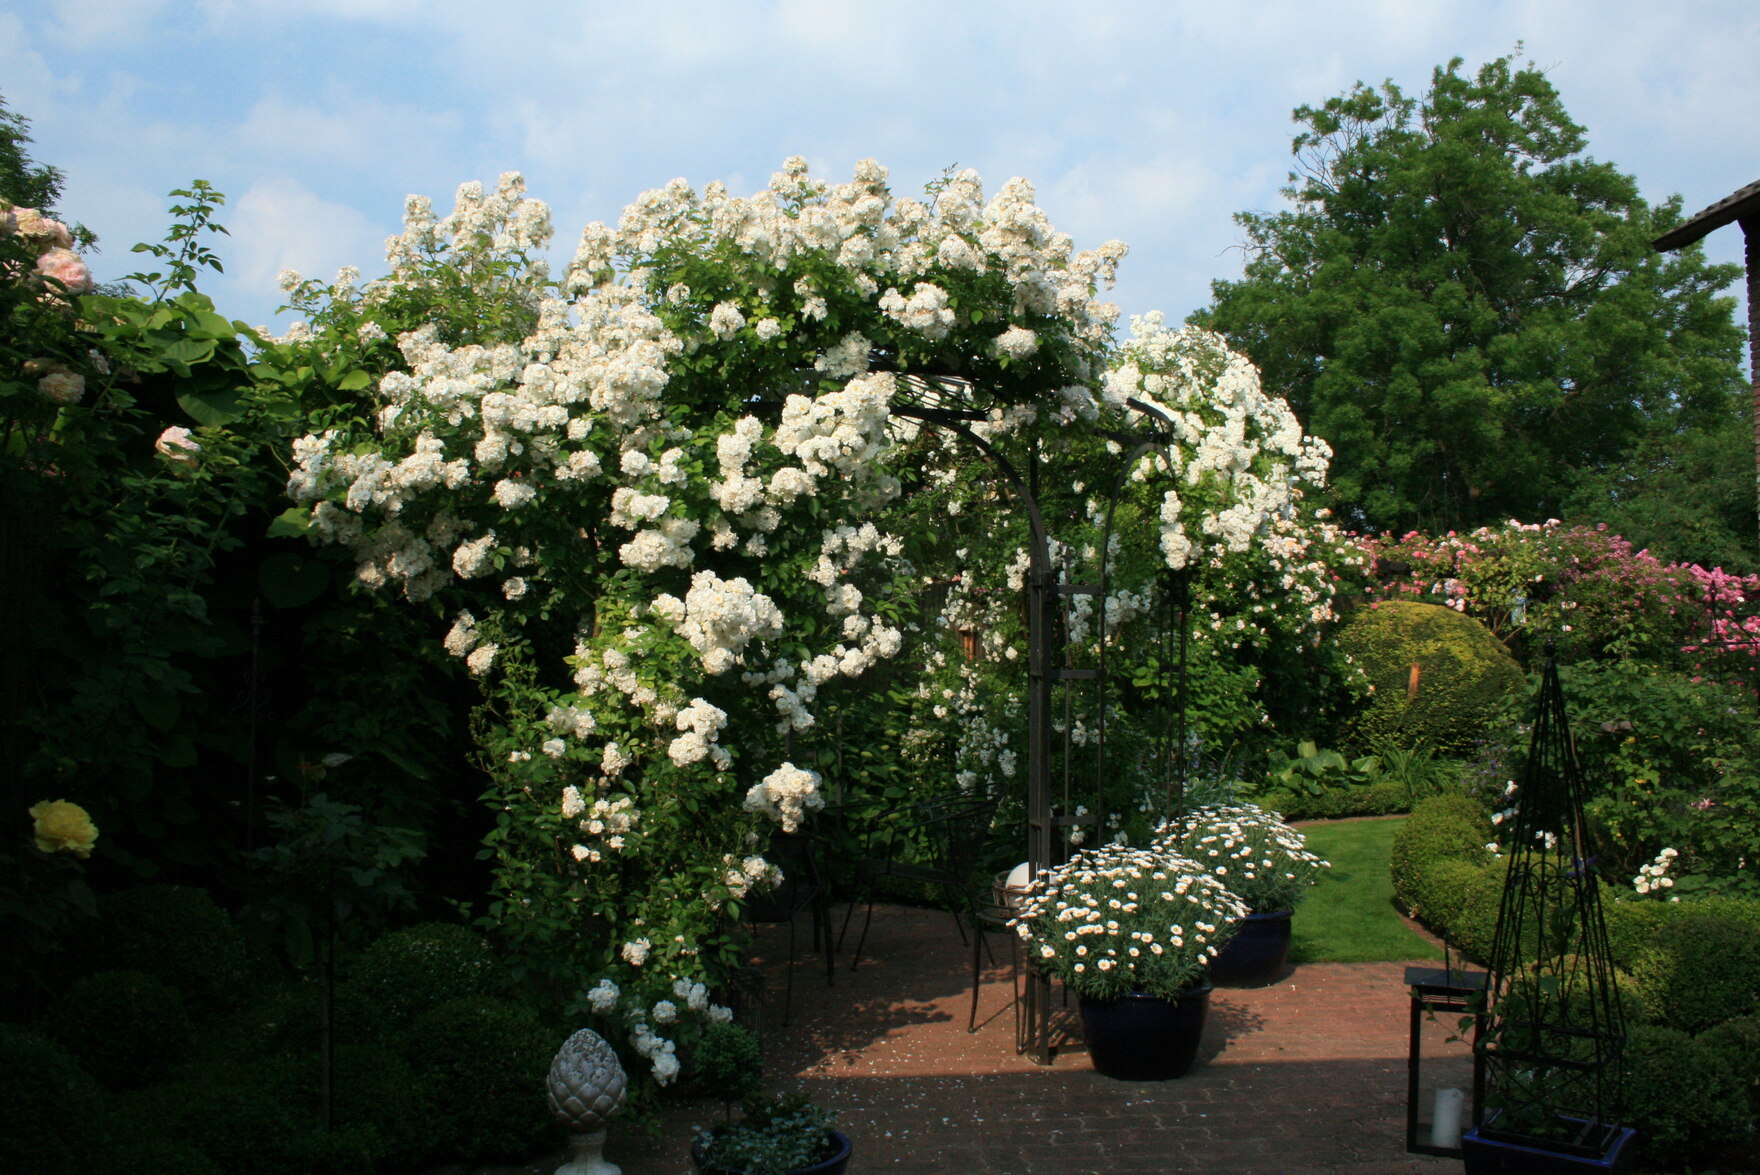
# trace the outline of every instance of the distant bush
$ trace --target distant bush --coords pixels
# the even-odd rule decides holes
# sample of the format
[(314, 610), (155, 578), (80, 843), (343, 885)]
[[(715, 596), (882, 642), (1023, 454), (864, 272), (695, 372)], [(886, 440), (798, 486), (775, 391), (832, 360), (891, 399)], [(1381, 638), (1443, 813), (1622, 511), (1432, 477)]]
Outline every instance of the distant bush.
[(1287, 820), (1336, 819), (1357, 816), (1390, 815), (1408, 811), (1412, 803), (1407, 785), (1397, 781), (1385, 780), (1365, 785), (1344, 785), (1328, 788), (1317, 795), (1309, 795), (1282, 788), (1273, 788), (1260, 793), (1254, 801), (1261, 806), (1281, 813)]

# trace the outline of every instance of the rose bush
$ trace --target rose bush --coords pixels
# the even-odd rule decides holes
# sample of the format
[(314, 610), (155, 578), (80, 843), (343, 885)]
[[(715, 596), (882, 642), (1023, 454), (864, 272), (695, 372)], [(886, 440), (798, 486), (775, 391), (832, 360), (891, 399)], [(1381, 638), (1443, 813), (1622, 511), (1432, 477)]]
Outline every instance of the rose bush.
[[(493, 917), (533, 970), (568, 988), (605, 976), (625, 990), (716, 980), (735, 955), (726, 927), (752, 886), (775, 879), (762, 851), (768, 828), (793, 828), (822, 802), (830, 713), (842, 718), (870, 675), (905, 649), (923, 578), (949, 566), (925, 505), (950, 485), (990, 494), (935, 411), (1019, 466), (1055, 459), (1086, 538), (1059, 549), (1090, 564), (1109, 542), (1147, 552), (1103, 603), (1110, 638), (1166, 591), (1156, 578), (1201, 564), (1225, 585), (1253, 560), (1274, 584), (1243, 617), (1208, 616), (1209, 632), (1240, 646), (1271, 630), (1307, 633), (1329, 608), (1330, 578), (1311, 560), (1301, 498), (1323, 474), (1325, 453), (1215, 338), (1141, 319), (1117, 356), (1110, 349), (1114, 308), (1098, 299), (1124, 248), (1076, 252), (1015, 180), (987, 200), (974, 173), (945, 177), (921, 200), (893, 198), (881, 167), (864, 162), (848, 184), (820, 182), (797, 159), (750, 199), (676, 182), (641, 197), (615, 227), (588, 225), (570, 267), (555, 282), (533, 256), (549, 238), (548, 215), (510, 175), (492, 192), (467, 184), (446, 218), (413, 197), (385, 278), (320, 284), (287, 274), (283, 284), (311, 319), (280, 342), (328, 363), (367, 351), (390, 366), (371, 391), (372, 425), (339, 422), (296, 441), (285, 528), (352, 553), (358, 583), (450, 618), (441, 642), (483, 689), (476, 733), (498, 823), (488, 842), (498, 873)], [(966, 733), (946, 685), (918, 689), (919, 744), (960, 729), (960, 787), (992, 790), (1020, 766), (1009, 700)], [(1117, 428), (1161, 428), (1163, 445), (1130, 463), (1130, 500), (1109, 539), (1097, 487)], [(998, 669), (1019, 659), (1000, 590), (981, 644)], [(446, 294), (462, 289), (497, 312), (455, 322)], [(1017, 592), (1027, 563), (1012, 551), (986, 569)], [(1083, 642), (1098, 640), (1097, 615), (1073, 618)], [(934, 668), (971, 686), (943, 655)]]

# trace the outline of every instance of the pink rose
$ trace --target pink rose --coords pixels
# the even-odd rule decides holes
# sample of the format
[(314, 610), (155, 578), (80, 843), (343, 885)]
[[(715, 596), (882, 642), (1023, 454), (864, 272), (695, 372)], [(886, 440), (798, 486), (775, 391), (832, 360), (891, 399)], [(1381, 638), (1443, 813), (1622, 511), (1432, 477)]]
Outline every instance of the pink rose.
[(13, 212), (15, 227), (18, 234), (28, 239), (44, 242), (64, 249), (71, 248), (72, 242), (71, 235), (65, 224), (44, 216), (35, 208), (16, 208)]
[(66, 248), (51, 248), (38, 257), (35, 266), (37, 272), (61, 282), (72, 295), (89, 292), (94, 286), (89, 269), (77, 254)]
[(182, 426), (171, 426), (164, 430), (155, 442), (155, 450), (170, 461), (185, 464), (193, 464), (202, 447), (193, 437), (188, 429)]

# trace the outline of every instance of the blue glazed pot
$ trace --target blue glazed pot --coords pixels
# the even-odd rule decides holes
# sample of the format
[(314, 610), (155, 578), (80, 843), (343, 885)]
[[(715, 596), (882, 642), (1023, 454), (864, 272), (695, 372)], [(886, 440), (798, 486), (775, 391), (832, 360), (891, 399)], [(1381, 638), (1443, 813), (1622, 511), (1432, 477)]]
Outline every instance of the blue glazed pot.
[[(836, 1148), (829, 1157), (807, 1167), (794, 1169), (789, 1175), (844, 1175), (852, 1152), (852, 1141), (840, 1131), (832, 1130), (829, 1135)], [(702, 1175), (743, 1175), (739, 1170), (711, 1162), (705, 1157), (703, 1145), (700, 1141), (692, 1143), (691, 1154), (693, 1164)]]
[(1227, 986), (1256, 986), (1269, 984), (1282, 976), (1287, 960), (1292, 936), (1291, 909), (1246, 915), (1236, 933), (1211, 962), (1208, 972), (1215, 983)]
[[(1621, 1175), (1631, 1169), (1636, 1158), (1635, 1130), (1628, 1128), (1611, 1131), (1604, 1151), (1594, 1155), (1569, 1152), (1499, 1134), (1496, 1129), (1499, 1113), (1495, 1111), (1484, 1124), (1463, 1134), (1461, 1144), (1464, 1155), (1466, 1175)], [(1586, 1125), (1585, 1119), (1564, 1119), (1578, 1126)]]
[(1172, 1079), (1185, 1075), (1193, 1065), (1201, 1039), (1212, 985), (1208, 979), (1172, 1000), (1135, 992), (1113, 1000), (1098, 1000), (1080, 995), (1079, 1006), (1085, 1040), (1094, 1069), (1105, 1076), (1121, 1080), (1156, 1081)]

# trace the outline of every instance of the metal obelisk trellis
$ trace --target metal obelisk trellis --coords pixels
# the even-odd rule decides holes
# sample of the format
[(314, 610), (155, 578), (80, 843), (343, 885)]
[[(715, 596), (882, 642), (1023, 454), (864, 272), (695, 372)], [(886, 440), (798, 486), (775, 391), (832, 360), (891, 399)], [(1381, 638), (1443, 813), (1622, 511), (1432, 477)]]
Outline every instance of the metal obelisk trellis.
[[(1077, 827), (1097, 833), (1105, 824), (1106, 609), (1112, 525), (1116, 504), (1133, 466), (1146, 454), (1171, 442), (1171, 433), (1146, 437), (1114, 432), (1100, 434), (1119, 445), (1125, 455), (1109, 499), (1095, 582), (1069, 583), (1054, 558), (1039, 499), (1040, 461), (1036, 448), (1028, 451), (1026, 475), (970, 427), (988, 415), (972, 407), (894, 401), (892, 414), (955, 432), (996, 466), (1025, 511), (1029, 526), (1029, 566), (1026, 580), (1028, 709), (1027, 856), (1033, 873), (1061, 862), (1062, 842)], [(1098, 691), (1094, 806), (1084, 813), (1072, 810), (1071, 708), (1067, 693), (1060, 755), (1056, 746), (1055, 691), (1088, 682)], [(1050, 1062), (1049, 1033), (1052, 1009), (1050, 976), (1029, 968), (1024, 1001), (1022, 1038), (1038, 1063)], [(1097, 663), (1089, 667), (1070, 664), (1068, 602), (1079, 595), (1094, 598), (1099, 639)], [(969, 386), (961, 379), (914, 375), (909, 378), (918, 392), (957, 400)], [(1183, 786), (1184, 633), (1181, 633), (1179, 760)], [(1132, 399), (1130, 406), (1167, 424), (1161, 413)]]
[(1600, 901), (1598, 872), (1584, 823), (1581, 780), (1553, 650), (1549, 646), (1528, 757), (1515, 791), (1513, 819), (1500, 827), (1509, 864), (1493, 945), (1479, 1047), (1485, 1064), (1488, 1118), (1478, 1131), (1484, 1138), (1585, 1157), (1606, 1153), (1619, 1138), (1624, 1031)]

